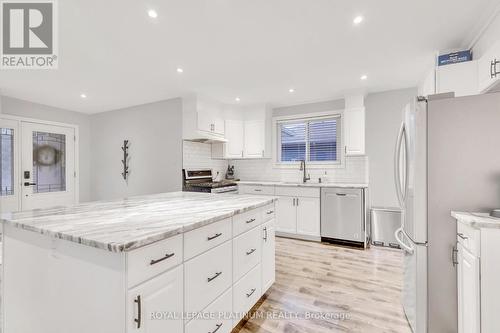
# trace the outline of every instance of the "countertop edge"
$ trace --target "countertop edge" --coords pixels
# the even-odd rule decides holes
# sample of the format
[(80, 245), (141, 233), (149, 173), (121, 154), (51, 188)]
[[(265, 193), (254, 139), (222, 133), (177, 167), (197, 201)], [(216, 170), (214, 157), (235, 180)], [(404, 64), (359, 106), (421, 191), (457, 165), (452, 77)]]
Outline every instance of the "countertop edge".
[(268, 205), (277, 201), (278, 197), (272, 195), (268, 196), (263, 195), (262, 197), (268, 197), (260, 203), (254, 204), (213, 217), (184, 225), (153, 236), (124, 243), (106, 243), (95, 241), (58, 232), (53, 232), (46, 229), (34, 227), (26, 224), (8, 220), (4, 218), (0, 218), (1, 223), (9, 226), (27, 231), (36, 233), (54, 238), (72, 242), (87, 246), (109, 251), (110, 252), (118, 253), (129, 252), (142, 247), (179, 235), (234, 216), (242, 213)]
[(291, 187), (305, 187), (322, 188), (326, 188), (330, 187), (335, 188), (335, 187), (342, 188), (368, 188), (370, 184), (366, 183), (291, 183), (276, 181), (243, 181), (239, 180), (241, 181), (236, 181), (237, 184), (248, 185), (274, 186)]
[(456, 219), (456, 222), (462, 223), (477, 229), (485, 228), (489, 228), (493, 229), (500, 228), (500, 218), (491, 217), (488, 213), (477, 213), (467, 212), (451, 211), (451, 216)]

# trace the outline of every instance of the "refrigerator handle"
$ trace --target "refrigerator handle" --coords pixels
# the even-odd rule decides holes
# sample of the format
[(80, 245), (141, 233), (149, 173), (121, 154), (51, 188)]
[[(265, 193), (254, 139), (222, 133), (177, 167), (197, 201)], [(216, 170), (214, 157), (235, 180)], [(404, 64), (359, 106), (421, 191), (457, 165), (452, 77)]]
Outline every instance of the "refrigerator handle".
[(411, 255), (414, 253), (414, 249), (405, 244), (399, 237), (399, 235), (403, 232), (402, 228), (398, 228), (395, 232), (394, 235), (398, 243), (404, 251), (405, 251)]
[(403, 205), (405, 203), (408, 196), (409, 187), (409, 183), (410, 175), (409, 177), (410, 169), (410, 150), (408, 132), (405, 125), (404, 130), (404, 145), (405, 149), (404, 170), (405, 171), (404, 176), (404, 188), (402, 192)]
[(406, 123), (402, 122), (397, 138), (396, 142), (394, 160), (394, 177), (396, 190), (396, 194), (401, 208), (403, 207), (404, 199), (402, 195), (401, 185), (400, 170), (401, 147), (402, 142), (405, 130), (405, 124)]

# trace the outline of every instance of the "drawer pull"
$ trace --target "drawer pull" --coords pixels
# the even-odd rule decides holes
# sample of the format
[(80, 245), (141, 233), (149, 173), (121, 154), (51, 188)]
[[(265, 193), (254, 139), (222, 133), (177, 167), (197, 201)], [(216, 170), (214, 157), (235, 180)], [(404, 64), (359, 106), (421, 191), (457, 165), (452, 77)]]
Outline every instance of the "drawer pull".
[(207, 278), (207, 281), (210, 282), (219, 277), (222, 273), (223, 272), (218, 272), (212, 277)]
[(257, 220), (254, 218), (251, 219), (246, 221), (247, 224), (251, 223)]
[(221, 233), (216, 233), (214, 236), (208, 237), (207, 238), (208, 241), (215, 239), (221, 236), (223, 234)]
[(262, 192), (262, 189), (254, 189), (255, 192)]
[(266, 214), (269, 215), (274, 213), (274, 211), (272, 210), (268, 211), (267, 210)]
[(216, 329), (211, 332), (208, 333), (214, 333), (216, 332), (222, 327), (223, 323), (219, 323), (221, 324), (216, 324)]
[(175, 254), (176, 253), (172, 253), (170, 254), (166, 254), (163, 258), (159, 259), (153, 260), (150, 261), (150, 265), (154, 265), (161, 262), (174, 256)]
[(142, 308), (141, 297), (139, 294), (136, 299), (134, 301), (137, 305), (138, 310), (138, 314), (136, 319), (134, 319), (134, 321), (137, 325), (137, 329), (141, 328), (141, 324), (142, 318), (141, 319)]
[(254, 293), (256, 290), (256, 288), (252, 288), (254, 289), (251, 289), (251, 292), (246, 294), (247, 298), (251, 297)]
[(256, 251), (255, 247), (254, 249), (253, 247), (251, 250), (246, 252), (246, 255), (250, 255)]
[(461, 239), (466, 240), (468, 239), (468, 237), (463, 235), (462, 233), (459, 233), (457, 234)]

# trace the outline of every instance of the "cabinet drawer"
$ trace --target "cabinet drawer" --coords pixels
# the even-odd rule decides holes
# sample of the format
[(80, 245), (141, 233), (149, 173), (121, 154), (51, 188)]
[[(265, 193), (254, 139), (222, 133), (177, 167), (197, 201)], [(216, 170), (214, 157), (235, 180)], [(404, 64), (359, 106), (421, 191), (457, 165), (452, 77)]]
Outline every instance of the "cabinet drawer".
[(128, 288), (132, 287), (161, 273), (173, 267), (182, 263), (183, 257), (182, 235), (178, 235), (152, 244), (127, 253), (127, 266)]
[(466, 249), (476, 256), (480, 256), (480, 230), (471, 227), (463, 223), (457, 222), (457, 241)]
[(261, 268), (260, 263), (248, 273), (238, 282), (234, 285), (233, 290), (233, 311), (236, 313), (241, 313), (249, 311), (254, 305), (262, 295), (261, 290)]
[(253, 194), (270, 195), (274, 195), (275, 190), (274, 186), (256, 185), (250, 185), (240, 184), (242, 185), (238, 185), (240, 195), (241, 194)]
[(209, 332), (226, 333), (230, 333), (233, 327), (233, 322), (229, 314), (232, 312), (232, 288), (229, 288), (227, 291), (206, 308), (202, 312), (204, 318), (195, 318), (187, 323), (185, 327), (185, 333), (204, 333)]
[(232, 282), (232, 260), (231, 256), (232, 250), (232, 242), (228, 241), (203, 254), (192, 259), (184, 264), (185, 272), (185, 312), (197, 312), (203, 309), (217, 298), (225, 290), (231, 286)]
[(278, 195), (284, 196), (305, 197), (310, 197), (319, 198), (320, 196), (320, 188), (313, 188), (297, 187), (277, 186), (276, 189), (275, 194)]
[(184, 235), (184, 256), (185, 260), (188, 260), (195, 256), (204, 252), (232, 238), (231, 219), (230, 218), (190, 231)]
[(262, 222), (262, 209), (255, 209), (233, 216), (233, 236), (236, 236), (261, 224)]
[(261, 228), (259, 227), (251, 230), (237, 237), (233, 241), (233, 281), (237, 281), (247, 272), (260, 262), (261, 254)]
[(273, 203), (266, 206), (261, 209), (262, 211), (263, 219), (263, 223), (273, 219), (275, 218), (275, 207), (274, 203)]

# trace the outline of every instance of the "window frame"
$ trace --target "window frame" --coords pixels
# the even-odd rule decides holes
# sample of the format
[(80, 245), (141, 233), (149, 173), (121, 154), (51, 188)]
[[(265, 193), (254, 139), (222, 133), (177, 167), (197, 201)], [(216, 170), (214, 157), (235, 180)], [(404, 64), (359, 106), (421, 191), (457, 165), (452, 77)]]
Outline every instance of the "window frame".
[(344, 110), (333, 110), (331, 111), (320, 112), (283, 116), (273, 117), (273, 160), (275, 168), (296, 168), (300, 163), (300, 161), (281, 161), (281, 134), (280, 125), (284, 123), (301, 123), (327, 119), (337, 119), (337, 161), (309, 161), (310, 156), (309, 147), (310, 147), (309, 138), (309, 126), (306, 127), (306, 162), (309, 168), (343, 168), (345, 165), (345, 150), (342, 149), (344, 140)]

